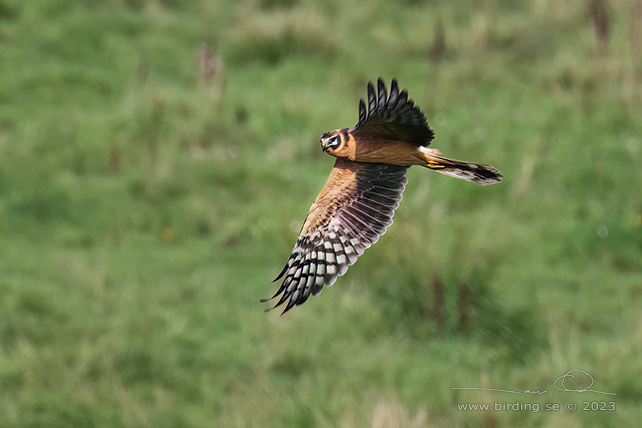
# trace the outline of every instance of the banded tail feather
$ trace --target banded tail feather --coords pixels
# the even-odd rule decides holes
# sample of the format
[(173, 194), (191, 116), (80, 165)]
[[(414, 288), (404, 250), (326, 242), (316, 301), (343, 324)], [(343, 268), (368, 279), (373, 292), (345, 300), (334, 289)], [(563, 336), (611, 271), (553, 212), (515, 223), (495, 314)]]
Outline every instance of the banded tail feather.
[(501, 182), (503, 177), (502, 173), (491, 165), (482, 164), (458, 160), (445, 157), (437, 149), (423, 149), (421, 152), (426, 162), (423, 166), (437, 172), (457, 178), (476, 183), (483, 186), (494, 184)]

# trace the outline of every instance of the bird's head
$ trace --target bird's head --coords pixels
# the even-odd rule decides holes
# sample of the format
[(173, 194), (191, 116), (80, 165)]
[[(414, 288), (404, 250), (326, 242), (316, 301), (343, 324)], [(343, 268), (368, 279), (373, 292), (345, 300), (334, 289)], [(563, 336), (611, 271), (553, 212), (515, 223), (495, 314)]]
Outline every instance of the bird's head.
[(330, 131), (323, 134), (320, 139), (322, 150), (328, 154), (336, 156), (337, 151), (343, 146), (346, 138), (343, 132), (341, 132), (345, 130), (333, 130), (335, 131)]

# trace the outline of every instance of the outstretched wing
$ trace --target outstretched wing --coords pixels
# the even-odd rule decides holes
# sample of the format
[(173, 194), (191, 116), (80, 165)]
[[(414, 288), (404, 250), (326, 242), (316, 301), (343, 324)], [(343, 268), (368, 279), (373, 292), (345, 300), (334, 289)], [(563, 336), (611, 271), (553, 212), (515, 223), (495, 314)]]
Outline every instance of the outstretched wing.
[(379, 77), (376, 92), (372, 83), (368, 82), (368, 105), (361, 99), (359, 105), (359, 122), (349, 131), (358, 139), (362, 138), (367, 141), (378, 140), (390, 140), (403, 141), (413, 144), (428, 147), (434, 138), (434, 132), (430, 129), (425, 116), (419, 107), (415, 106), (414, 101), (408, 98), (408, 94), (406, 90), (400, 92), (396, 79), (392, 80), (389, 97), (383, 80)]
[(281, 286), (272, 298), (281, 296), (274, 308), (288, 301), (283, 314), (294, 306), (303, 304), (311, 295), (319, 295), (325, 286), (331, 286), (339, 275), (343, 275), (347, 270), (367, 248), (376, 242), (392, 223), (394, 212), (398, 206), (407, 182), (405, 175), (408, 167), (383, 164), (353, 162), (342, 158), (338, 158), (324, 187), (310, 209), (288, 262), (275, 281), (283, 278)]

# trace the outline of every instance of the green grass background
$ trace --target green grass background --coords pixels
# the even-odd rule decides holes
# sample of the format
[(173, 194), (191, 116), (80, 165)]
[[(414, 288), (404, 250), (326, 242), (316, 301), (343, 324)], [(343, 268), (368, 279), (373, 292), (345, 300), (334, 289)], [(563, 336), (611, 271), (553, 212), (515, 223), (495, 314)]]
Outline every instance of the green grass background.
[[(642, 418), (642, 8), (633, 0), (609, 1), (609, 43), (600, 47), (587, 1), (284, 0), (212, 1), (148, 0), (0, 0), (0, 427), (618, 427), (639, 425)], [(334, 162), (319, 149), (319, 134), (355, 123), (367, 80), (396, 77), (425, 112), (437, 135), (434, 145), (450, 156), (494, 164), (506, 175), (503, 184), (484, 188), (417, 168), (410, 169), (408, 187), (392, 228), (333, 287), (282, 317), (257, 301), (276, 291), (271, 281), (285, 263), (306, 213)], [(462, 412), (456, 403), (517, 402), (532, 403), (613, 400), (615, 412)], [(592, 373), (596, 390), (614, 392), (617, 396), (555, 391), (552, 381), (573, 368)], [(550, 391), (538, 396), (449, 389), (463, 386)], [(458, 296), (460, 283), (468, 285), (467, 325), (462, 329)], [(443, 283), (442, 323), (436, 320), (434, 281)]]

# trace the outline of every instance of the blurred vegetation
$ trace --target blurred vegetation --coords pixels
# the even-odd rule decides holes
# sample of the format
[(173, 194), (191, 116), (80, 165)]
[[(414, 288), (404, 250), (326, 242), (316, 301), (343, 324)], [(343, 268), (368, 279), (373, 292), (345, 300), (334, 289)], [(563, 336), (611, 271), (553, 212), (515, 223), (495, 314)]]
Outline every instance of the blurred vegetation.
[[(642, 333), (642, 3), (637, 0), (536, 1), (304, 0), (195, 1), (163, 0), (0, 0), (0, 427), (174, 426), (267, 427), (390, 427), (635, 426), (642, 420), (641, 346)], [(318, 136), (329, 129), (353, 125), (367, 80), (396, 77), (426, 113), (437, 135), (434, 145), (450, 156), (495, 164), (505, 175), (504, 184), (483, 188), (416, 168), (410, 170), (407, 191), (390, 230), (336, 285), (285, 316), (264, 312), (258, 300), (275, 292), (271, 281), (286, 260), (308, 208), (334, 162), (319, 150)], [(455, 403), (517, 401), (532, 403), (614, 399), (616, 412), (460, 412)], [(614, 396), (555, 392), (552, 381), (571, 369), (584, 369), (595, 377), (594, 389), (618, 393)], [(461, 386), (550, 391), (537, 397), (449, 389)]]

